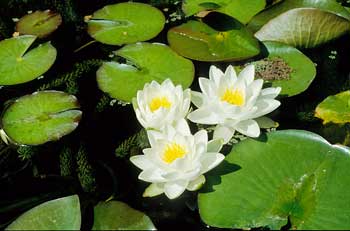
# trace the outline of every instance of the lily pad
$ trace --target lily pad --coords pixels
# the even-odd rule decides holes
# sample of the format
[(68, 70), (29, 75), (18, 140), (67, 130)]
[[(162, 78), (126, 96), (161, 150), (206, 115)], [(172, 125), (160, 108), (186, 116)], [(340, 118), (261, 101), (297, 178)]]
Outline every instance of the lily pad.
[(94, 211), (94, 222), (92, 230), (154, 230), (156, 229), (153, 224), (151, 220), (148, 216), (141, 212), (130, 207), (126, 204), (122, 202), (116, 201), (110, 201), (106, 202), (101, 202), (95, 206)]
[(94, 13), (88, 23), (88, 34), (98, 41), (106, 44), (115, 45), (131, 44), (140, 41), (145, 41), (153, 38), (161, 32), (165, 23), (165, 17), (161, 11), (147, 4), (132, 2), (128, 2), (124, 3), (120, 3), (106, 6)]
[(308, 48), (315, 47), (321, 44), (325, 43), (342, 35), (350, 30), (349, 20), (332, 13), (317, 9), (309, 8), (296, 8), (288, 11), (272, 19), (254, 34), (260, 41), (277, 41), (297, 47)]
[(0, 41), (0, 85), (13, 85), (27, 82), (32, 80), (40, 76), (44, 73), (51, 67), (54, 62), (56, 58), (57, 51), (49, 42), (42, 44), (35, 48), (29, 51), (27, 51), (34, 41), (35, 41), (36, 37), (31, 35), (25, 35), (7, 39)]
[(349, 123), (350, 121), (350, 91), (345, 91), (332, 96), (327, 97), (327, 98), (318, 105), (315, 112), (315, 116), (321, 119), (322, 119), (324, 124), (331, 122), (339, 124)]
[(272, 19), (276, 17), (289, 10), (297, 8), (315, 8), (329, 13), (334, 14), (345, 19), (350, 20), (350, 13), (343, 7), (337, 2), (333, 0), (322, 0), (318, 1), (312, 0), (285, 0), (265, 10), (253, 17), (253, 19), (249, 22), (248, 27), (255, 32), (257, 31)]
[(28, 14), (22, 17), (16, 24), (16, 31), (20, 33), (21, 34), (30, 35), (34, 35), (38, 37), (38, 38), (42, 38), (46, 37), (58, 28), (58, 27), (62, 22), (62, 18), (60, 14), (52, 12), (53, 11), (47, 10), (45, 11), (36, 11), (33, 13)]
[(256, 77), (264, 79), (264, 82), (273, 87), (281, 87), (282, 89), (280, 95), (290, 97), (298, 94), (306, 90), (316, 76), (316, 69), (314, 63), (306, 56), (301, 52), (295, 48), (278, 42), (264, 42), (264, 46), (266, 47), (268, 55), (266, 59), (254, 62), (256, 70)]
[(236, 24), (236, 28), (225, 31), (218, 31), (207, 25), (201, 22), (191, 20), (179, 26), (172, 28), (168, 31), (167, 37), (171, 48), (181, 55), (188, 58), (201, 61), (230, 61), (247, 59), (256, 55), (260, 52), (258, 41), (253, 36), (243, 25)]
[(194, 77), (194, 67), (192, 62), (178, 55), (167, 46), (163, 44), (155, 43), (147, 43), (143, 43), (131, 44), (126, 46), (115, 52), (115, 54), (126, 59), (128, 63), (106, 62), (97, 70), (97, 81), (100, 89), (108, 94), (112, 97), (122, 101), (131, 102), (132, 98), (136, 96), (137, 91), (143, 89), (145, 84), (154, 80), (160, 83), (168, 78), (172, 80), (175, 85), (180, 84), (185, 88), (190, 86)]
[(19, 217), (6, 228), (6, 230), (80, 230), (81, 224), (81, 216), (79, 199), (77, 195), (73, 195), (71, 196), (65, 197), (49, 201), (39, 205), (26, 212)]
[(350, 161), (350, 152), (348, 148), (330, 144), (323, 138), (313, 133), (299, 130), (286, 130), (263, 134), (257, 139), (249, 138), (235, 145), (231, 152), (226, 158), (226, 163), (219, 165), (207, 178), (206, 188), (199, 195), (199, 207), (201, 218), (210, 226), (230, 228), (238, 228), (267, 227), (276, 230), (287, 224), (289, 218), (292, 229), (311, 230), (342, 230), (350, 228), (350, 176), (348, 172)]
[(32, 94), (23, 96), (18, 99), (7, 108), (3, 114), (2, 119), (2, 128), (11, 141), (20, 144), (33, 145), (37, 145), (45, 143), (49, 141), (57, 140), (73, 131), (77, 126), (82, 114), (81, 110), (78, 110), (79, 106), (78, 102), (75, 96), (63, 92), (55, 91), (40, 91)]
[(186, 16), (190, 16), (195, 14), (201, 11), (208, 10), (216, 11), (222, 13), (226, 14), (232, 17), (245, 24), (256, 14), (262, 10), (263, 10), (266, 4), (266, 0), (248, 0), (250, 1), (242, 0), (184, 0), (183, 3), (182, 8), (186, 15)]

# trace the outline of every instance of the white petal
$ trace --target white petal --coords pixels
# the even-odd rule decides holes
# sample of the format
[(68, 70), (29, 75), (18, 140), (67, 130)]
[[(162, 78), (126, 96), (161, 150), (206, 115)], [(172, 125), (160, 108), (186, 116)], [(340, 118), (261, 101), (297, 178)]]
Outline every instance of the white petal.
[(209, 79), (213, 80), (216, 84), (219, 84), (220, 79), (224, 74), (220, 69), (213, 65), (210, 66), (209, 75)]
[(223, 161), (225, 157), (223, 154), (219, 153), (207, 153), (203, 155), (201, 159), (201, 170), (200, 174), (203, 174), (209, 171), (215, 167)]
[(195, 91), (191, 91), (191, 99), (194, 105), (198, 108), (202, 106), (203, 104), (203, 97), (202, 93)]
[(177, 132), (185, 136), (187, 135), (191, 135), (191, 132), (188, 124), (186, 120), (182, 118), (182, 119), (179, 120), (175, 122), (175, 128)]
[(229, 65), (226, 69), (225, 74), (225, 78), (229, 79), (231, 83), (233, 83), (237, 81), (237, 77), (236, 72), (233, 66), (231, 65)]
[(209, 141), (207, 145), (207, 152), (219, 152), (221, 149), (224, 143), (224, 139), (220, 138), (221, 139), (214, 139)]
[(158, 168), (153, 168), (151, 169), (147, 169), (141, 172), (139, 176), (137, 177), (141, 180), (148, 182), (163, 182), (166, 180), (161, 176), (166, 173), (162, 170)]
[(260, 134), (260, 129), (256, 121), (252, 120), (244, 120), (246, 121), (242, 121), (235, 125), (235, 129), (239, 132), (247, 136), (252, 137), (258, 137)]
[(204, 175), (200, 175), (199, 177), (192, 181), (191, 181), (187, 187), (187, 190), (191, 191), (195, 191), (201, 188), (205, 182), (205, 178)]
[(251, 84), (253, 82), (255, 73), (254, 65), (249, 65), (243, 69), (240, 73), (238, 79), (243, 78), (246, 84), (247, 85)]
[(131, 162), (139, 168), (143, 170), (153, 168), (154, 166), (154, 164), (144, 155), (135, 155), (137, 156), (132, 156), (130, 159)]
[(266, 88), (261, 91), (261, 97), (266, 98), (273, 98), (277, 97), (281, 90), (281, 87), (275, 87), (277, 88), (269, 87), (271, 88)]
[(216, 87), (214, 86), (213, 86), (213, 82), (210, 80), (206, 78), (200, 77), (198, 81), (199, 81), (200, 88), (203, 94), (207, 95), (209, 96), (214, 95), (214, 91), (213, 87)]
[(213, 139), (219, 140), (223, 140), (224, 145), (225, 144), (228, 143), (234, 134), (235, 130), (234, 128), (228, 126), (218, 125), (217, 125), (214, 131)]
[(142, 196), (145, 197), (152, 197), (157, 196), (163, 193), (164, 193), (164, 183), (153, 183), (147, 187), (144, 192)]
[(276, 100), (272, 99), (268, 99), (262, 98), (264, 99), (258, 99), (255, 105), (257, 108), (256, 112), (252, 115), (251, 116), (250, 118), (257, 118), (267, 114), (271, 112), (280, 106), (280, 102)]
[(165, 136), (163, 134), (155, 130), (147, 130), (147, 134), (149, 142), (151, 146), (152, 147), (156, 146), (157, 140), (161, 139)]
[(164, 187), (164, 191), (166, 195), (169, 199), (174, 199), (181, 195), (185, 190), (188, 185), (188, 181), (184, 180), (180, 180), (180, 181), (171, 182), (167, 182)]
[(195, 133), (194, 137), (196, 145), (198, 143), (202, 143), (207, 144), (208, 140), (208, 135), (206, 130), (201, 130), (197, 132), (198, 133)]
[(190, 113), (189, 114), (187, 118), (191, 121), (195, 123), (205, 124), (212, 125), (222, 122), (224, 118), (220, 117), (217, 113), (213, 112), (212, 108), (208, 107), (202, 107)]
[(174, 87), (175, 89), (175, 87), (172, 81), (168, 78), (166, 80), (165, 79), (161, 85), (162, 87), (167, 89), (172, 90)]

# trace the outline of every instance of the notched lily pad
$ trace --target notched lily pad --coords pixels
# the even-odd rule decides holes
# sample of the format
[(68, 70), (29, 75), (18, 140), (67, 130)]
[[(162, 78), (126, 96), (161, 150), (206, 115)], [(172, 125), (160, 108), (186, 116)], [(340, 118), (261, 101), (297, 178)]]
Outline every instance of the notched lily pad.
[[(301, 8), (313, 8), (333, 14), (348, 20), (350, 20), (350, 13), (336, 1), (332, 0), (324, 0), (320, 1), (310, 0), (284, 0), (274, 6), (267, 9), (263, 11), (257, 15), (253, 17), (253, 19), (249, 22), (248, 27), (255, 32), (259, 30), (263, 26), (269, 22), (269, 21), (285, 12), (286, 12), (292, 9)], [(296, 21), (299, 22), (301, 21)]]
[(39, 205), (26, 212), (19, 217), (8, 226), (7, 226), (5, 230), (80, 230), (81, 224), (81, 219), (80, 204), (79, 199), (77, 195), (73, 195), (49, 201)]
[(10, 140), (18, 144), (33, 145), (37, 145), (52, 141), (57, 140), (73, 131), (78, 126), (82, 113), (79, 109), (79, 105), (75, 96), (63, 92), (55, 91), (40, 91), (32, 94), (20, 97), (5, 110), (2, 117), (2, 128)]
[(57, 52), (55, 48), (48, 42), (40, 45), (35, 48), (28, 51), (29, 47), (32, 45), (36, 38), (35, 36), (29, 35), (24, 35), (17, 37), (11, 38), (0, 41), (0, 85), (13, 85), (28, 82), (40, 76), (46, 72), (52, 65), (55, 61)]
[(167, 46), (163, 44), (155, 43), (144, 43), (131, 44), (126, 46), (115, 52), (115, 54), (126, 59), (128, 63), (108, 62), (104, 63), (97, 71), (97, 81), (100, 89), (108, 94), (112, 97), (122, 101), (131, 102), (132, 98), (136, 96), (137, 91), (143, 89), (145, 84), (154, 80), (160, 83), (168, 78), (172, 80), (175, 85), (180, 84), (185, 88), (190, 86), (194, 77), (194, 67), (192, 62), (178, 55)]
[(202, 11), (208, 10), (215, 11), (226, 14), (232, 17), (245, 24), (256, 14), (262, 10), (263, 10), (266, 4), (266, 0), (248, 0), (250, 1), (244, 0), (184, 0), (182, 6), (182, 8), (186, 15), (186, 16), (190, 16)]
[(249, 58), (259, 54), (260, 51), (258, 42), (244, 26), (239, 24), (235, 24), (235, 28), (225, 31), (218, 31), (207, 25), (201, 22), (191, 20), (179, 26), (170, 29), (167, 35), (168, 41), (172, 49), (181, 55), (188, 58), (201, 61), (230, 61), (241, 60)]
[(332, 96), (327, 97), (327, 98), (318, 105), (315, 112), (315, 116), (321, 119), (322, 119), (324, 124), (331, 122), (338, 124), (350, 123), (350, 91), (345, 91)]
[(153, 224), (150, 218), (145, 214), (130, 207), (126, 204), (122, 202), (116, 201), (109, 201), (107, 202), (101, 202), (95, 206), (94, 211), (94, 222), (92, 230), (154, 230), (156, 229)]
[(315, 47), (338, 37), (349, 31), (349, 20), (331, 13), (317, 9), (309, 8), (296, 8), (288, 11), (272, 19), (254, 34), (260, 41), (277, 41), (297, 47), (308, 48)]
[(16, 31), (24, 35), (34, 35), (38, 37), (39, 38), (43, 38), (47, 36), (57, 29), (58, 27), (62, 22), (62, 18), (60, 14), (56, 13), (53, 12), (49, 10), (44, 10), (46, 11), (36, 11), (33, 13), (28, 14), (22, 17), (16, 24)]
[(165, 18), (162, 12), (156, 8), (147, 4), (132, 2), (127, 2), (125, 3), (120, 3), (106, 6), (94, 13), (88, 23), (88, 33), (96, 40), (103, 43), (113, 45), (118, 45), (129, 44), (141, 41), (145, 41), (153, 38), (161, 32), (165, 23)]
[(300, 51), (293, 47), (281, 43), (273, 42), (264, 42), (267, 52), (267, 58), (253, 62), (256, 70), (256, 78), (261, 78), (270, 86), (282, 88), (280, 95), (285, 96), (294, 96), (306, 90), (316, 76), (316, 69), (314, 63)]
[(325, 139), (313, 133), (299, 130), (286, 130), (263, 134), (257, 139), (249, 138), (235, 145), (230, 154), (226, 156), (225, 162), (208, 174), (206, 187), (201, 192), (198, 199), (200, 215), (204, 222), (211, 226), (226, 228), (239, 228), (246, 229), (258, 227), (268, 227), (274, 230), (278, 230), (290, 221), (292, 229), (309, 230), (347, 230), (350, 226), (350, 176), (348, 172), (350, 161), (350, 152), (348, 148), (330, 145)]

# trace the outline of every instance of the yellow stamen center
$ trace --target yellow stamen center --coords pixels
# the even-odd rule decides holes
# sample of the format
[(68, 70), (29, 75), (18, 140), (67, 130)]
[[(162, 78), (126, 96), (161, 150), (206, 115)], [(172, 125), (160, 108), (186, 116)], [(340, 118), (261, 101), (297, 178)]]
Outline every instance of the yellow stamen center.
[(171, 103), (168, 99), (168, 98), (164, 96), (162, 97), (157, 97), (153, 98), (149, 105), (151, 111), (153, 112), (157, 110), (162, 107), (168, 109), (171, 107)]
[(242, 106), (245, 102), (244, 96), (242, 91), (238, 90), (226, 89), (225, 93), (222, 95), (221, 100), (224, 101), (225, 101), (233, 105)]
[(173, 162), (175, 160), (182, 157), (187, 153), (184, 147), (174, 142), (173, 143), (166, 145), (162, 158), (165, 162), (169, 164)]

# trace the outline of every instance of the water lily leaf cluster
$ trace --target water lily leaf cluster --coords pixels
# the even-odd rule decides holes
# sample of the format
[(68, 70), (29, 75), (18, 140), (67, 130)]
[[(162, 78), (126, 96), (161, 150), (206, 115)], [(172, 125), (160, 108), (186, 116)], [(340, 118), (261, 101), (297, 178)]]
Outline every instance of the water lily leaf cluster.
[(258, 139), (247, 139), (236, 145), (225, 159), (226, 163), (221, 165), (209, 174), (206, 186), (199, 195), (199, 209), (202, 219), (209, 225), (224, 228), (240, 228), (244, 229), (256, 227), (268, 227), (272, 229), (279, 229), (290, 221), (293, 228), (302, 230), (313, 229), (327, 230), (332, 229), (346, 229), (350, 226), (349, 219), (350, 211), (348, 207), (350, 200), (349, 188), (350, 178), (348, 174), (349, 156), (349, 148), (331, 145), (325, 140), (319, 136), (309, 132), (297, 130), (285, 130), (264, 134)]

